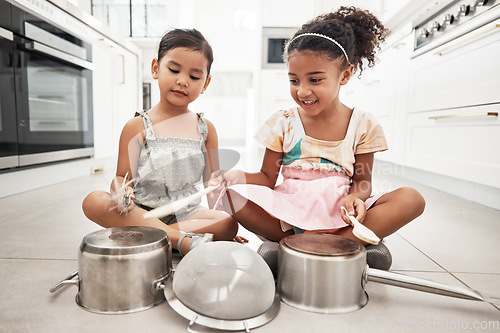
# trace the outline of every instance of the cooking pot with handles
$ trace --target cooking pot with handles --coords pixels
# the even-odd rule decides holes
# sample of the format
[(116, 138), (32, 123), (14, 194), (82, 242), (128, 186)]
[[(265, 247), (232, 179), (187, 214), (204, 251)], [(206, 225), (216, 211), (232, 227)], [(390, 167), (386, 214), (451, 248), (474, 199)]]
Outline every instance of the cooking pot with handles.
[(165, 231), (156, 228), (140, 226), (132, 226), (103, 229), (86, 235), (81, 242), (78, 255), (78, 271), (56, 285), (49, 291), (53, 292), (65, 285), (72, 284), (78, 286), (78, 293), (76, 297), (76, 303), (83, 308), (92, 312), (111, 314), (135, 312), (148, 309), (164, 302), (165, 298), (163, 293), (155, 288), (156, 284), (168, 277), (172, 270), (172, 253), (171, 244)]
[(361, 309), (368, 301), (368, 296), (364, 289), (366, 283), (370, 281), (447, 296), (478, 301), (483, 301), (493, 304), (500, 305), (500, 297), (483, 293), (465, 287), (451, 286), (437, 282), (396, 273), (369, 268), (366, 262), (366, 251), (363, 246), (352, 240), (332, 234), (309, 233), (287, 236), (280, 241), (278, 255), (278, 277), (277, 288), (283, 302), (300, 309), (313, 312), (326, 313), (344, 313)]

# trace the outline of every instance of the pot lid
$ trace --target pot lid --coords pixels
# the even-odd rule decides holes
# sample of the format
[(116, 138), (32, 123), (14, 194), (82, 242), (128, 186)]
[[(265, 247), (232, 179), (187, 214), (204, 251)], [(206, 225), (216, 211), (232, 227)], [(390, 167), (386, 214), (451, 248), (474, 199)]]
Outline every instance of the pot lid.
[(80, 246), (81, 252), (100, 254), (118, 254), (123, 255), (148, 252), (170, 245), (166, 232), (157, 228), (142, 226), (129, 226), (127, 227), (117, 227), (100, 230), (89, 234), (84, 237)]
[(286, 237), (280, 243), (293, 250), (312, 255), (327, 256), (347, 256), (355, 254), (361, 251), (361, 245), (354, 241), (337, 235), (320, 233), (305, 233), (301, 234), (298, 234)]
[(276, 293), (274, 278), (268, 265), (255, 251), (239, 243), (219, 241), (203, 244), (193, 249), (181, 260), (176, 268), (170, 287), (167, 282), (165, 289), (165, 295), (172, 308), (184, 317), (199, 324), (209, 327), (221, 329), (243, 329), (255, 327), (262, 325), (273, 319), (278, 314), (280, 301)]

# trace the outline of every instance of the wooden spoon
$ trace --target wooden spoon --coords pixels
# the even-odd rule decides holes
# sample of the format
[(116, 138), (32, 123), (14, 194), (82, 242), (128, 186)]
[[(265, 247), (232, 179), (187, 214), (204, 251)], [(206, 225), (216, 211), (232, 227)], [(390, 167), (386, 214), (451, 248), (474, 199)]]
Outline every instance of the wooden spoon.
[(358, 238), (368, 243), (376, 245), (380, 242), (380, 238), (371, 230), (358, 221), (357, 219), (352, 216), (348, 214), (348, 212), (344, 206), (341, 206), (341, 210), (347, 215), (353, 226), (353, 234)]

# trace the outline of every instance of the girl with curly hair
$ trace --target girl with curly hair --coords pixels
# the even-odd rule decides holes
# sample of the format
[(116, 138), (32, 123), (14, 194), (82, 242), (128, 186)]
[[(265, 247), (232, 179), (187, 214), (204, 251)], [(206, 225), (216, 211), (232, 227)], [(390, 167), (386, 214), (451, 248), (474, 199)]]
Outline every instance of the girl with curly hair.
[[(366, 246), (364, 241), (355, 237), (348, 215), (341, 211), (341, 206), (345, 207), (348, 213), (374, 231), (379, 238), (384, 238), (419, 216), (424, 211), (425, 201), (414, 188), (400, 188), (388, 193), (372, 194), (372, 170), (375, 152), (388, 149), (382, 128), (372, 115), (357, 108), (350, 108), (340, 101), (339, 92), (356, 70), (362, 72), (365, 65), (374, 66), (376, 49), (389, 33), (380, 21), (370, 12), (352, 7), (341, 7), (338, 11), (319, 16), (303, 25), (286, 44), (283, 57), (287, 65), (291, 96), (298, 105), (294, 108), (273, 113), (257, 133), (256, 137), (266, 148), (260, 173), (247, 173), (237, 170), (227, 171), (224, 176), (228, 186), (222, 193), (228, 192), (233, 205), (224, 208), (242, 225), (253, 232), (270, 240), (277, 241), (288, 235), (305, 232), (327, 232), (350, 238)], [(280, 168), (284, 181), (276, 186)]]

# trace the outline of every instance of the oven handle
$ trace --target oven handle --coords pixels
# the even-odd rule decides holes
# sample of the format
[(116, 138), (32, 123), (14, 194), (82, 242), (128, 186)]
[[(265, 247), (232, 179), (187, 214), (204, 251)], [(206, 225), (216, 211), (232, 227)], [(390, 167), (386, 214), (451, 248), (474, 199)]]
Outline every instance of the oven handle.
[(500, 31), (500, 23), (494, 23), (482, 29), (478, 29), (477, 33), (472, 34), (465, 38), (453, 44), (436, 51), (434, 54), (439, 56), (443, 56), (454, 51), (462, 46), (471, 42), (488, 36), (496, 32)]
[(12, 41), (14, 40), (12, 32), (2, 28), (0, 28), (0, 38), (3, 38)]
[(26, 49), (46, 54), (67, 62), (69, 62), (80, 67), (93, 71), (96, 67), (90, 62), (68, 54), (63, 52), (44, 45), (38, 42), (29, 42), (24, 44)]
[(470, 118), (489, 117), (498, 117), (499, 113), (497, 112), (486, 112), (486, 113), (466, 114), (445, 115), (441, 116), (432, 116), (428, 118), (434, 120), (447, 119), (466, 118)]

